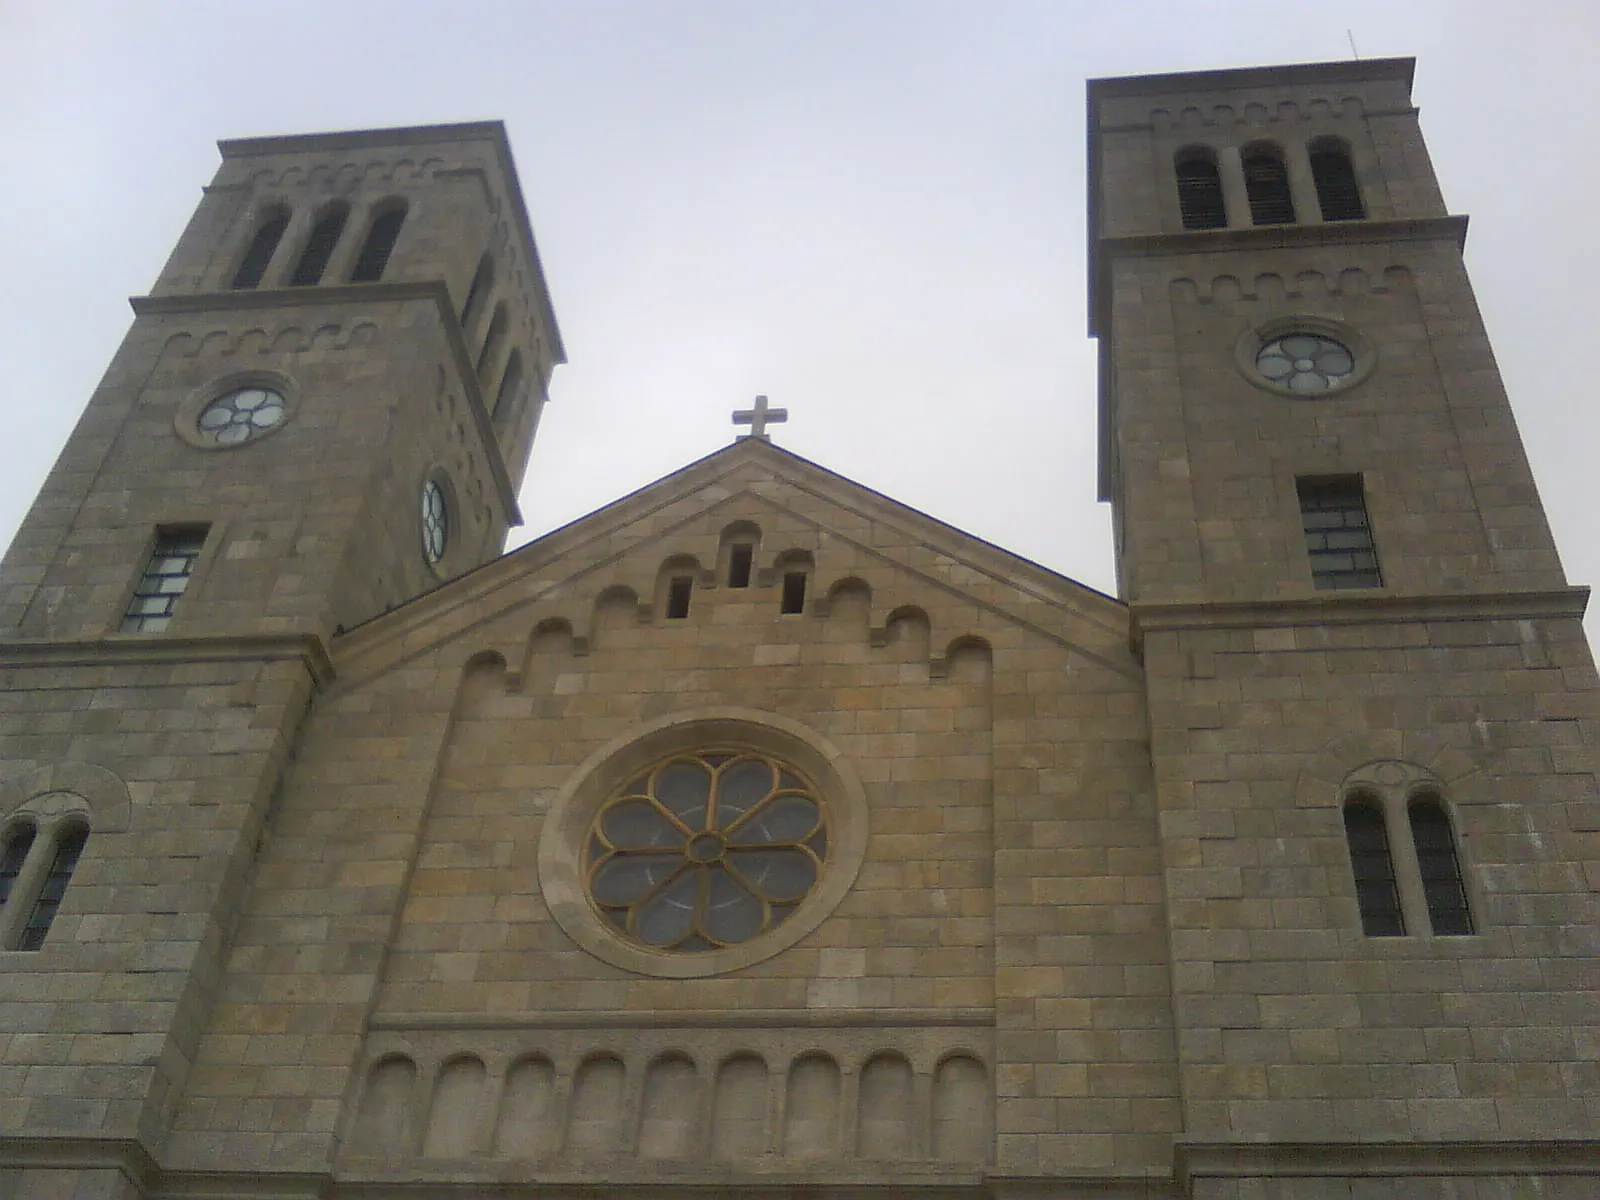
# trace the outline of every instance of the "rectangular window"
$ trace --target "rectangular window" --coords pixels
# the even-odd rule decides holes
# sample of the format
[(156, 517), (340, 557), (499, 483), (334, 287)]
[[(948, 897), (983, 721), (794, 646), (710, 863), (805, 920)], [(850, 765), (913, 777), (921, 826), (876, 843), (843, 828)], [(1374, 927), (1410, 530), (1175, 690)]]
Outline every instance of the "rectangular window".
[(670, 579), (667, 599), (666, 612), (667, 619), (683, 619), (688, 616), (692, 589), (692, 576), (675, 576)]
[(804, 611), (807, 582), (807, 574), (803, 572), (788, 572), (783, 575), (783, 584), (781, 612), (785, 614), (796, 614)]
[(176, 601), (187, 588), (208, 532), (207, 526), (161, 529), (148, 563), (136, 587), (120, 626), (123, 632), (160, 632), (168, 627)]
[(1383, 586), (1364, 500), (1362, 480), (1359, 475), (1318, 478), (1299, 478), (1296, 482), (1302, 514), (1304, 533), (1314, 584), (1319, 589), (1373, 588)]
[(748, 588), (750, 584), (753, 556), (753, 545), (736, 542), (730, 549), (728, 587), (733, 588)]

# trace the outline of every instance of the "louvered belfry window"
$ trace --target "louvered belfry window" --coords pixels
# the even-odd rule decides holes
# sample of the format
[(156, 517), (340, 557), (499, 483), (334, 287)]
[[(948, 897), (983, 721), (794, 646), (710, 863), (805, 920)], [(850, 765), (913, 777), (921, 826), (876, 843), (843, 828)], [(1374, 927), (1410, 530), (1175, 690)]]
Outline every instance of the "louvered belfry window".
[(319, 283), (332, 256), (347, 220), (349, 211), (347, 206), (339, 204), (327, 211), (316, 223), (305, 245), (290, 281), (291, 286), (310, 286)]
[(1355, 798), (1345, 804), (1343, 816), (1363, 931), (1368, 936), (1403, 936), (1406, 932), (1384, 815), (1379, 805), (1362, 798)]
[(1245, 151), (1242, 161), (1245, 184), (1253, 225), (1293, 224), (1296, 218), (1287, 169), (1281, 154), (1273, 147), (1255, 147)]
[(375, 282), (382, 277), (406, 217), (406, 208), (395, 207), (387, 210), (374, 219), (351, 274), (351, 282)]
[(1184, 230), (1198, 230), (1225, 228), (1227, 221), (1220, 173), (1216, 162), (1208, 153), (1197, 149), (1180, 153), (1175, 165), (1180, 212)]
[(1322, 221), (1329, 222), (1365, 219), (1365, 213), (1353, 165), (1348, 151), (1336, 141), (1322, 141), (1313, 145), (1310, 152), (1310, 164), (1319, 203)]
[(254, 289), (260, 284), (289, 222), (288, 212), (278, 211), (265, 219), (258, 227), (230, 285), (232, 289), (241, 290)]

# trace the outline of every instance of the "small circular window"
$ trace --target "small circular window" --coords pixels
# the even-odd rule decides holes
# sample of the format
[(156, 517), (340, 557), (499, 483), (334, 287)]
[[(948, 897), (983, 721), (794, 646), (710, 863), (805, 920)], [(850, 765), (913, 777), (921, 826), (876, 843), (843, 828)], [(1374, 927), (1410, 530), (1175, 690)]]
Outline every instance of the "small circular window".
[(628, 939), (656, 950), (703, 953), (743, 943), (782, 924), (813, 890), (828, 853), (828, 834), (822, 805), (815, 787), (785, 761), (747, 751), (725, 750), (682, 755), (661, 761), (626, 784), (602, 806), (591, 827), (586, 852), (587, 891), (602, 916)]
[(438, 480), (429, 477), (423, 484), (421, 494), (421, 526), (423, 555), (430, 565), (436, 565), (442, 560), (448, 546), (449, 530), (449, 509), (444, 490)]
[(1256, 357), (1256, 368), (1267, 381), (1294, 392), (1313, 393), (1329, 391), (1343, 384), (1353, 375), (1356, 365), (1355, 354), (1342, 343), (1324, 335), (1300, 332), (1276, 338), (1263, 346)]
[(236, 445), (256, 437), (278, 426), (285, 419), (286, 411), (284, 395), (272, 389), (255, 385), (233, 389), (214, 399), (201, 410), (197, 422), (202, 440), (215, 445)]

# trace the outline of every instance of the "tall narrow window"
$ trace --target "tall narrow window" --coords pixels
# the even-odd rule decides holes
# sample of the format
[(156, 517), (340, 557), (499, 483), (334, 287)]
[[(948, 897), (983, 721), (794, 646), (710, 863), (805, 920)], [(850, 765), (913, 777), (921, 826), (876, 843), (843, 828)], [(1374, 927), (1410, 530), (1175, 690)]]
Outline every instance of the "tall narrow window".
[(122, 632), (160, 632), (168, 627), (176, 602), (187, 588), (207, 535), (207, 527), (187, 527), (160, 531), (149, 561), (136, 587), (120, 626)]
[(748, 543), (736, 543), (730, 546), (728, 587), (741, 589), (750, 587), (754, 547)]
[(32, 825), (18, 824), (10, 830), (0, 848), (0, 906), (4, 905), (10, 897), (35, 839), (35, 829)]
[(1242, 161), (1246, 189), (1253, 225), (1291, 224), (1296, 219), (1287, 170), (1281, 154), (1275, 147), (1258, 146), (1245, 149)]
[(1379, 806), (1364, 799), (1355, 799), (1345, 804), (1344, 821), (1363, 931), (1367, 936), (1404, 936), (1405, 929), (1395, 871), (1389, 845), (1384, 815)]
[(1323, 221), (1328, 222), (1364, 219), (1365, 213), (1351, 157), (1346, 147), (1334, 139), (1321, 139), (1311, 146), (1309, 155), (1310, 165)]
[(475, 319), (494, 283), (494, 260), (487, 251), (480, 260), (470, 284), (467, 294), (460, 311), (459, 322), (462, 329), (466, 331)]
[(506, 305), (502, 303), (496, 307), (475, 364), (475, 370), (481, 382), (484, 377), (486, 369), (492, 361), (505, 334), (507, 323)]
[(1408, 806), (1409, 819), (1432, 930), (1435, 935), (1468, 935), (1474, 932), (1449, 819), (1440, 801), (1434, 796), (1422, 796)]
[(521, 387), (523, 370), (520, 350), (513, 349), (509, 356), (498, 388), (491, 415), (503, 420), (509, 415), (516, 396)]
[(669, 580), (666, 610), (666, 618), (671, 619), (683, 619), (688, 617), (693, 583), (692, 576), (674, 576)]
[(26, 922), (23, 926), (17, 940), (17, 949), (27, 951), (40, 949), (57, 914), (74, 870), (85, 847), (88, 837), (88, 830), (80, 825), (65, 832), (58, 841), (50, 868)]
[(402, 205), (387, 209), (374, 219), (369, 229), (351, 274), (351, 282), (372, 282), (381, 279), (407, 214), (406, 208)]
[(1210, 151), (1199, 147), (1180, 151), (1175, 163), (1179, 204), (1183, 227), (1190, 230), (1225, 228), (1227, 221), (1222, 185), (1218, 165)]
[(1354, 475), (1318, 479), (1300, 478), (1297, 483), (1307, 550), (1314, 584), (1320, 590), (1381, 587), (1382, 583), (1366, 508), (1361, 476)]
[(259, 225), (236, 271), (230, 286), (237, 290), (254, 289), (260, 284), (289, 223), (289, 212), (279, 209), (267, 216)]
[(785, 614), (796, 614), (804, 611), (808, 575), (802, 571), (791, 571), (783, 574), (781, 612)]
[(329, 208), (316, 223), (303, 249), (290, 281), (291, 286), (309, 286), (319, 283), (337, 244), (348, 218), (349, 208), (341, 203)]

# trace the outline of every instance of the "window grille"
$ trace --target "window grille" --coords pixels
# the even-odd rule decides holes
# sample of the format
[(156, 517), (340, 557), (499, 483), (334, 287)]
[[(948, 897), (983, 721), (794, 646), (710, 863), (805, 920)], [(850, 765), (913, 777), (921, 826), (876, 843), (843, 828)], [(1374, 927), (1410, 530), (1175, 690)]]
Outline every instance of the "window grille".
[(309, 286), (319, 283), (333, 253), (348, 218), (348, 207), (339, 205), (326, 212), (316, 223), (305, 245), (290, 281), (291, 286)]
[(730, 548), (728, 587), (741, 589), (750, 587), (753, 559), (753, 546), (747, 543), (735, 543)]
[(1247, 195), (1253, 225), (1292, 224), (1296, 219), (1286, 166), (1276, 151), (1267, 149), (1246, 151), (1242, 163)]
[(522, 357), (520, 351), (514, 348), (508, 358), (506, 367), (502, 375), (492, 410), (491, 415), (503, 418), (510, 412), (510, 406), (521, 386), (522, 370)]
[(669, 581), (666, 614), (667, 619), (683, 619), (688, 617), (693, 581), (691, 576), (674, 576)]
[(122, 632), (160, 632), (168, 627), (177, 601), (187, 588), (207, 535), (205, 526), (160, 532), (148, 563), (136, 587), (120, 626)]
[(1211, 158), (1195, 153), (1176, 162), (1176, 172), (1179, 204), (1183, 227), (1188, 230), (1201, 230), (1227, 227), (1227, 220), (1221, 178), (1217, 164)]
[(266, 271), (288, 225), (290, 216), (285, 212), (279, 211), (262, 222), (257, 229), (230, 285), (234, 290), (244, 290), (256, 288), (265, 276)]
[(1448, 816), (1439, 800), (1430, 796), (1412, 801), (1408, 809), (1411, 829), (1432, 930), (1435, 935), (1469, 935), (1474, 931)]
[(1297, 479), (1305, 540), (1314, 584), (1320, 590), (1381, 587), (1382, 581), (1365, 504), (1361, 476), (1345, 476), (1325, 479)]
[(1324, 142), (1313, 147), (1310, 153), (1310, 165), (1323, 221), (1328, 222), (1365, 219), (1365, 212), (1350, 154), (1338, 144)]
[(6, 903), (12, 892), (35, 839), (35, 829), (30, 825), (17, 825), (8, 836), (0, 853), (0, 907)]
[(16, 949), (30, 951), (40, 949), (57, 914), (74, 870), (85, 847), (88, 837), (88, 830), (80, 826), (67, 831), (58, 842), (50, 868), (27, 920), (18, 936)]
[(406, 208), (396, 207), (383, 212), (372, 222), (351, 274), (351, 282), (372, 282), (381, 279), (406, 216)]
[(467, 295), (460, 310), (459, 323), (463, 331), (467, 330), (475, 318), (485, 298), (493, 287), (494, 277), (494, 263), (491, 255), (486, 252), (480, 261), (470, 284)]
[(1363, 800), (1353, 800), (1344, 806), (1344, 821), (1363, 932), (1368, 936), (1403, 936), (1406, 931), (1383, 811), (1376, 805)]

